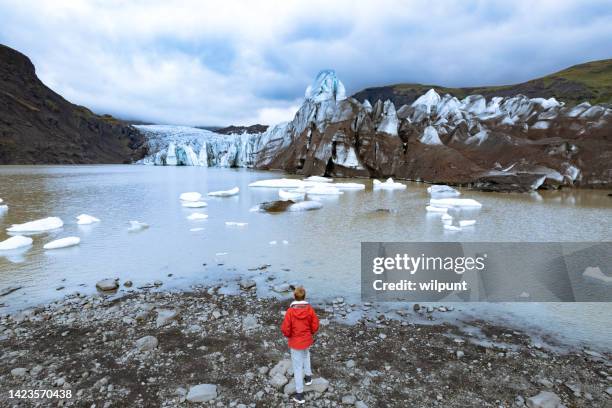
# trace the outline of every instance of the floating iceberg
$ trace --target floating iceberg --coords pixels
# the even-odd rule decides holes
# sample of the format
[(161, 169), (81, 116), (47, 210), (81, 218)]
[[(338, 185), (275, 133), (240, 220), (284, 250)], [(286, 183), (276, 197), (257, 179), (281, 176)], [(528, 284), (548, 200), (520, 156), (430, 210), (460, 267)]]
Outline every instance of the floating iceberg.
[(200, 227), (194, 227), (196, 228), (192, 228), (188, 231), (192, 232), (196, 232), (204, 230), (204, 228)]
[(5, 250), (12, 250), (32, 245), (32, 238), (18, 235), (9, 238), (1, 242), (0, 243), (0, 250), (4, 251)]
[(128, 228), (128, 232), (136, 232), (149, 228), (149, 225), (145, 223), (137, 221), (130, 221), (130, 227)]
[(240, 222), (228, 221), (224, 223), (226, 224), (225, 225), (229, 227), (244, 227), (248, 225), (248, 223), (246, 222)]
[(288, 200), (297, 201), (304, 200), (305, 196), (305, 191), (289, 190), (279, 189), (278, 196), (283, 200)]
[(63, 222), (60, 218), (56, 217), (50, 217), (41, 219), (21, 224), (14, 224), (6, 230), (9, 232), (23, 232), (27, 233), (42, 232), (57, 229), (63, 227)]
[(290, 206), (289, 205), (288, 211), (296, 212), (299, 211), (303, 211), (316, 210), (322, 208), (323, 206), (320, 202), (316, 201), (303, 201), (301, 202), (295, 203)]
[(0, 205), (0, 213), (4, 212), (8, 210), (8, 205)]
[(229, 190), (221, 191), (209, 192), (207, 196), (224, 197), (233, 196), (238, 194), (239, 192), (239, 187), (235, 187)]
[(455, 197), (460, 195), (461, 193), (455, 189), (449, 186), (445, 185), (433, 185), (427, 188), (427, 190), (430, 195), (435, 196), (440, 196)]
[(277, 241), (275, 240), (271, 241), (268, 243), (271, 245), (277, 245)]
[(90, 215), (84, 214), (80, 214), (82, 215), (77, 216), (77, 224), (82, 225), (86, 225), (99, 222), (101, 221), (97, 218)]
[(202, 194), (197, 192), (185, 192), (187, 193), (182, 193), (179, 197), (181, 201), (194, 202), (200, 201), (201, 197), (202, 199)]
[(405, 189), (408, 187), (404, 184), (395, 182), (392, 178), (388, 178), (384, 183), (379, 181), (375, 179), (373, 182), (373, 187), (376, 189), (385, 189), (392, 190)]
[(430, 198), (430, 206), (439, 207), (444, 207), (448, 208), (453, 207), (471, 207), (478, 208), (482, 207), (482, 204), (475, 200), (471, 199), (447, 198)]
[(199, 208), (206, 207), (207, 205), (207, 203), (203, 201), (186, 201), (181, 204), (183, 207), (190, 208)]
[(311, 176), (304, 179), (307, 181), (321, 183), (332, 183), (333, 181), (333, 179), (332, 178), (317, 176)]
[(442, 223), (446, 225), (451, 225), (453, 220), (453, 217), (446, 213), (444, 213), (443, 215), (442, 213), (441, 219)]
[(363, 190), (365, 189), (365, 185), (360, 183), (355, 183), (348, 182), (344, 183), (334, 183), (333, 186), (338, 189), (343, 190)]
[(308, 195), (340, 195), (344, 193), (337, 188), (331, 185), (323, 184), (319, 184), (305, 190)]
[(427, 212), (442, 213), (446, 213), (448, 212), (448, 208), (446, 207), (440, 207), (428, 205), (427, 207), (426, 205), (426, 210)]
[(69, 247), (77, 245), (81, 242), (80, 238), (78, 237), (70, 236), (72, 237), (68, 237), (55, 240), (48, 243), (43, 246), (44, 249), (49, 250)]
[(305, 185), (304, 181), (297, 179), (291, 179), (284, 178), (280, 179), (259, 180), (255, 182), (249, 184), (249, 187), (260, 187), (281, 188), (297, 188), (301, 187)]
[(197, 212), (192, 214), (191, 214), (186, 218), (189, 220), (203, 220), (208, 218), (208, 216), (209, 215)]
[(281, 242), (285, 245), (288, 245), (289, 243), (289, 241), (288, 240), (284, 240)]
[(460, 220), (459, 223), (460, 227), (465, 227), (472, 226), (476, 224), (476, 220)]
[(449, 224), (445, 224), (443, 225), (444, 229), (452, 231), (460, 231), (461, 229), (461, 227), (456, 226)]

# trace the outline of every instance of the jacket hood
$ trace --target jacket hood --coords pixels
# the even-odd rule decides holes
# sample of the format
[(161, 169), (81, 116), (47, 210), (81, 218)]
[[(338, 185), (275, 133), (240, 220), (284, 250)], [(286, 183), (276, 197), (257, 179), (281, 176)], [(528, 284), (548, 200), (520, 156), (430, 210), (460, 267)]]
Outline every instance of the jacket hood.
[(293, 301), (290, 307), (292, 315), (299, 319), (306, 319), (310, 314), (310, 310), (313, 308), (305, 301)]

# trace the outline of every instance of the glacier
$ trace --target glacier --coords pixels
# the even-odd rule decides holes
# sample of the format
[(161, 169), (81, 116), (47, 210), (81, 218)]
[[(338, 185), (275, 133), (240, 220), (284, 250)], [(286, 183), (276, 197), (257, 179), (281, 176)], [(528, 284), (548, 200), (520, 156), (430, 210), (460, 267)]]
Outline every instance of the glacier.
[[(570, 108), (553, 98), (531, 98), (521, 95), (486, 98), (481, 95), (468, 95), (462, 99), (430, 89), (411, 103), (397, 107), (389, 100), (368, 101), (347, 97), (345, 88), (332, 69), (320, 72), (306, 91), (303, 101), (292, 120), (272, 126), (262, 133), (225, 135), (194, 127), (162, 125), (136, 125), (146, 137), (148, 154), (139, 163), (147, 165), (233, 167), (282, 170), (307, 176), (344, 177), (395, 178), (441, 184), (462, 185), (490, 191), (529, 191), (540, 188), (557, 188), (564, 185), (592, 186), (599, 187), (612, 184), (612, 176), (604, 154), (612, 149), (608, 144), (598, 150), (592, 147), (592, 139), (605, 141), (612, 124), (612, 109), (604, 105), (592, 105), (586, 102)], [(303, 186), (299, 181), (281, 181), (266, 186), (287, 189)], [(263, 182), (251, 186), (265, 186)]]

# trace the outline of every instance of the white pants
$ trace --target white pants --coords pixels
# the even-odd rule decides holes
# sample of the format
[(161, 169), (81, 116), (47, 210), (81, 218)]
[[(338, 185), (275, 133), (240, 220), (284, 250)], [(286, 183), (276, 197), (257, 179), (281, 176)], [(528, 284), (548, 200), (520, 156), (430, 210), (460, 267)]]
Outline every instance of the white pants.
[(309, 348), (302, 350), (290, 349), (293, 369), (295, 381), (296, 389), (296, 393), (303, 393), (304, 383), (304, 375), (308, 376), (312, 376)]

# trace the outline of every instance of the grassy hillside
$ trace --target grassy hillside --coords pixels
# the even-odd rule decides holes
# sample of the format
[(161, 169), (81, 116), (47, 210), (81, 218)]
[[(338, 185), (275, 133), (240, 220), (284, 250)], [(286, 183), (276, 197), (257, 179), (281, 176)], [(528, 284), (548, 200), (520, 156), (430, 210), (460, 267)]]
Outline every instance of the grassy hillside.
[(417, 98), (431, 88), (442, 94), (449, 93), (461, 99), (470, 94), (481, 94), (488, 98), (495, 96), (512, 96), (518, 94), (523, 94), (529, 97), (554, 97), (568, 105), (573, 105), (583, 102), (612, 104), (612, 59), (606, 59), (577, 65), (543, 77), (518, 84), (499, 86), (489, 86), (465, 88), (451, 88), (435, 85), (414, 84), (410, 83), (378, 87), (367, 88), (355, 94), (354, 97), (361, 101), (368, 99), (372, 101), (390, 99), (398, 106), (411, 103)]

